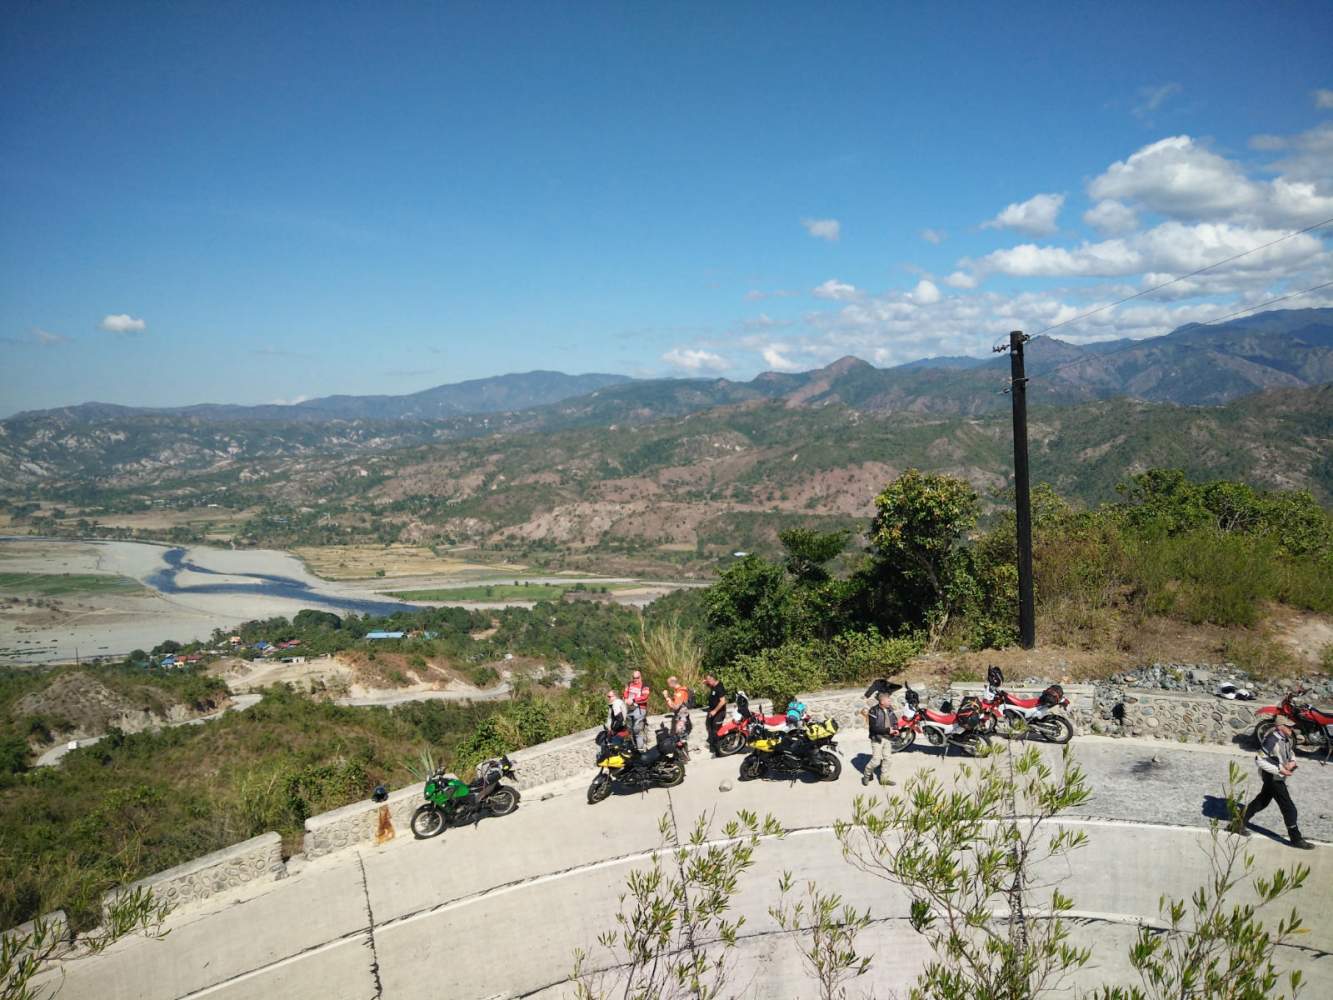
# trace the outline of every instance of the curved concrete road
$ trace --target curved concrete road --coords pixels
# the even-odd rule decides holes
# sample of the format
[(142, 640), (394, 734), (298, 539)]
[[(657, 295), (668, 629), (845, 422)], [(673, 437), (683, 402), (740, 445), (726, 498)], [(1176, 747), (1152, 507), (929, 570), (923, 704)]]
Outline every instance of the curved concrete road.
[[(169, 722), (158, 728), (169, 728), (188, 725), (198, 725), (220, 717), (228, 712), (245, 710), (258, 703), (262, 698), (262, 694), (234, 694), (230, 704), (220, 710), (193, 718), (176, 722)], [(91, 746), (105, 739), (104, 735), (65, 742), (49, 749), (39, 756), (34, 765), (38, 767), (55, 765), (68, 753), (73, 749)]]
[[(526, 794), (518, 813), (420, 843), (403, 834), (385, 846), (345, 851), (305, 865), (284, 881), (243, 888), (171, 914), (165, 940), (125, 939), (100, 956), (66, 962), (62, 1000), (130, 998), (485, 998), (571, 995), (566, 979), (577, 947), (600, 959), (595, 937), (612, 927), (629, 870), (645, 864), (659, 844), (658, 819), (667, 811), (683, 826), (713, 809), (720, 823), (741, 808), (774, 813), (791, 832), (759, 846), (756, 869), (743, 876), (734, 912), (746, 914), (733, 995), (806, 996), (794, 950), (768, 916), (779, 873), (787, 869), (870, 909), (875, 922), (862, 936), (862, 950), (876, 956), (865, 986), (881, 996), (908, 983), (929, 956), (906, 922), (908, 901), (904, 892), (855, 872), (841, 858), (830, 824), (849, 815), (853, 797), (864, 791), (852, 766), (836, 784), (753, 782), (720, 793), (720, 782), (735, 780), (737, 759), (707, 760), (697, 754), (685, 783), (675, 790), (620, 796), (591, 807), (583, 799), (590, 772)], [(1061, 820), (1088, 834), (1088, 843), (1056, 878), (1075, 900), (1078, 938), (1094, 945), (1097, 957), (1082, 983), (1132, 980), (1125, 956), (1139, 918), (1155, 919), (1160, 893), (1185, 896), (1207, 876), (1207, 818), (1231, 762), (1249, 756), (1225, 749), (1189, 749), (1142, 741), (1082, 737), (1075, 746), (1095, 793), (1086, 814)], [(1311, 880), (1296, 899), (1310, 927), (1300, 949), (1287, 949), (1281, 961), (1302, 966), (1317, 984), (1333, 977), (1333, 923), (1324, 918), (1333, 899), (1333, 849), (1297, 854), (1278, 841), (1258, 834), (1251, 843), (1261, 870), (1296, 860), (1312, 864)], [(1328, 840), (1333, 824), (1313, 803), (1333, 799), (1333, 769), (1305, 762), (1296, 799), (1307, 804), (1307, 834)], [(956, 772), (957, 760), (921, 750), (894, 757), (892, 773), (900, 782), (920, 766)], [(841, 740), (849, 763), (861, 760), (869, 744), (857, 735)]]

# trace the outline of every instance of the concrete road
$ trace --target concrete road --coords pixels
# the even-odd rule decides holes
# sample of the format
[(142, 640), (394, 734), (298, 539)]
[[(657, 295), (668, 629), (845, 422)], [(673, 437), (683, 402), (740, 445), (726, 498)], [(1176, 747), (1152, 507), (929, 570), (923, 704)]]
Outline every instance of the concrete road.
[[(526, 793), (518, 813), (418, 843), (405, 835), (381, 847), (341, 852), (307, 865), (283, 881), (247, 887), (172, 914), (165, 940), (127, 939), (97, 957), (66, 962), (62, 999), (212, 997), (468, 998), (569, 995), (568, 977), (575, 948), (589, 949), (595, 967), (611, 960), (595, 943), (598, 933), (612, 928), (629, 871), (650, 865), (664, 813), (683, 827), (712, 812), (719, 825), (741, 808), (773, 813), (791, 832), (760, 844), (755, 868), (742, 877), (734, 912), (746, 915), (731, 994), (776, 997), (806, 996), (793, 947), (768, 916), (779, 874), (786, 869), (871, 910), (874, 923), (861, 939), (864, 952), (877, 956), (865, 986), (880, 996), (909, 982), (929, 956), (905, 919), (909, 901), (902, 891), (858, 873), (844, 862), (831, 829), (864, 790), (851, 766), (837, 783), (735, 782), (737, 758), (715, 761), (696, 753), (685, 783), (676, 789), (615, 796), (593, 807), (583, 797), (593, 771)], [(1081, 814), (1061, 821), (1088, 834), (1088, 842), (1055, 877), (1075, 901), (1078, 939), (1094, 945), (1097, 960), (1081, 984), (1132, 979), (1125, 957), (1139, 917), (1155, 918), (1160, 893), (1184, 896), (1207, 877), (1207, 817), (1232, 759), (1253, 770), (1247, 754), (1221, 749), (1191, 749), (1151, 742), (1083, 737), (1074, 746), (1096, 792)], [(1261, 870), (1297, 860), (1311, 864), (1312, 876), (1297, 900), (1311, 930), (1281, 961), (1301, 966), (1320, 984), (1333, 975), (1333, 849), (1296, 853), (1278, 841), (1257, 835), (1250, 842)], [(1306, 804), (1306, 835), (1328, 840), (1333, 825), (1315, 802), (1331, 802), (1333, 770), (1307, 762), (1298, 774), (1296, 801)], [(935, 768), (943, 777), (957, 772), (958, 760), (911, 750), (893, 759), (892, 774), (901, 782), (917, 767)], [(863, 737), (841, 740), (849, 766), (869, 749)]]

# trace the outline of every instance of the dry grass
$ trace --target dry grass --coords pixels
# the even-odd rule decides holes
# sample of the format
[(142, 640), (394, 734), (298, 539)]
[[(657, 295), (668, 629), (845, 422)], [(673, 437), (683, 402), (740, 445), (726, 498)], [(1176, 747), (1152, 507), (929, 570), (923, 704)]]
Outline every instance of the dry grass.
[(458, 557), (436, 555), (430, 547), (394, 544), (386, 545), (303, 546), (292, 549), (292, 553), (302, 560), (311, 572), (326, 579), (341, 580), (375, 579), (381, 569), (385, 578), (416, 576), (462, 576), (487, 572), (518, 572), (526, 568), (520, 565), (503, 563), (489, 564)]

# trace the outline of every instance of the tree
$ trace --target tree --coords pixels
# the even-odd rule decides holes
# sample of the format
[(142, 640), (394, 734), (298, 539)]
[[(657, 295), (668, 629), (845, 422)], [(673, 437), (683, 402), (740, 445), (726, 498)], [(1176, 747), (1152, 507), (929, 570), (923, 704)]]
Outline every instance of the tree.
[(1036, 874), (1050, 869), (1050, 862), (1081, 847), (1086, 836), (1061, 828), (1047, 835), (1046, 824), (1057, 813), (1085, 802), (1091, 792), (1066, 746), (1058, 775), (1035, 747), (990, 756), (979, 768), (964, 766), (960, 781), (948, 791), (933, 774), (921, 771), (908, 781), (902, 793), (883, 800), (858, 796), (851, 821), (834, 824), (845, 858), (857, 869), (905, 888), (911, 893), (910, 925), (928, 941), (935, 956), (910, 992), (911, 1000), (1028, 1000), (1044, 991), (1059, 988), (1090, 959), (1090, 950), (1072, 945), (1067, 915), (1074, 903), (1053, 884), (1039, 881)]
[(705, 592), (705, 661), (708, 666), (716, 667), (730, 662), (740, 655), (756, 653), (764, 649), (781, 645), (790, 636), (792, 624), (788, 613), (792, 588), (781, 566), (757, 556), (752, 555), (739, 560), (724, 571), (717, 582)]
[(49, 1000), (59, 992), (60, 985), (34, 982), (57, 963), (78, 954), (87, 955), (99, 953), (116, 941), (132, 933), (140, 932), (153, 939), (160, 939), (169, 934), (161, 926), (171, 909), (170, 904), (157, 902), (147, 888), (136, 888), (117, 894), (105, 908), (102, 927), (71, 942), (63, 923), (41, 917), (24, 926), (0, 933), (0, 1000)]
[(830, 579), (826, 565), (838, 556), (845, 549), (851, 533), (845, 530), (829, 532), (821, 532), (810, 529), (797, 527), (781, 531), (778, 537), (786, 552), (785, 568), (793, 579), (802, 584), (821, 583)]
[(967, 591), (975, 586), (963, 545), (967, 534), (976, 526), (979, 504), (975, 490), (964, 481), (949, 476), (928, 474), (910, 468), (884, 489), (875, 499), (876, 509), (869, 542), (878, 559), (873, 574), (880, 589), (888, 588), (887, 605), (901, 620), (890, 625), (926, 624), (932, 643), (941, 635), (954, 608), (965, 602)]
[(818, 986), (820, 1000), (847, 1000), (847, 983), (869, 972), (871, 959), (856, 952), (856, 939), (871, 921), (869, 909), (859, 914), (851, 905), (844, 905), (839, 894), (821, 892), (814, 881), (805, 882), (805, 897), (793, 903), (787, 900), (795, 884), (790, 872), (784, 872), (778, 883), (782, 901), (778, 906), (770, 908), (770, 914), (782, 929), (794, 935), (807, 934), (809, 939), (799, 948), (802, 964)]
[(713, 839), (710, 818), (700, 817), (684, 841), (670, 811), (658, 823), (663, 841), (648, 870), (632, 870), (616, 916), (617, 928), (599, 935), (599, 944), (610, 955), (604, 972), (593, 971), (587, 953), (577, 952), (571, 977), (579, 1000), (603, 1000), (613, 996), (633, 1000), (665, 1000), (688, 997), (694, 1000), (708, 1000), (735, 995), (726, 987), (731, 969), (730, 956), (745, 918), (743, 914), (732, 920), (728, 915), (741, 875), (753, 866), (755, 850), (764, 836), (782, 836), (784, 831), (770, 815), (761, 820), (753, 813), (743, 811), (721, 828), (721, 839)]
[[(1245, 850), (1243, 839), (1223, 832), (1215, 819), (1211, 824), (1210, 880), (1186, 901), (1161, 897), (1158, 908), (1167, 928), (1142, 927), (1130, 952), (1130, 961), (1142, 981), (1136, 988), (1104, 987), (1096, 993), (1097, 1000), (1213, 1000), (1276, 1000), (1297, 997), (1305, 979), (1299, 969), (1280, 976), (1273, 961), (1276, 950), (1302, 931), (1302, 921), (1294, 909), (1271, 929), (1260, 919), (1260, 911), (1301, 889), (1311, 870), (1306, 865), (1296, 865), (1264, 877), (1253, 876), (1254, 856)], [(1227, 793), (1228, 810), (1233, 821), (1240, 815), (1242, 786), (1239, 765), (1230, 763)], [(1258, 903), (1235, 904), (1228, 901), (1231, 894), (1245, 880), (1250, 880)]]

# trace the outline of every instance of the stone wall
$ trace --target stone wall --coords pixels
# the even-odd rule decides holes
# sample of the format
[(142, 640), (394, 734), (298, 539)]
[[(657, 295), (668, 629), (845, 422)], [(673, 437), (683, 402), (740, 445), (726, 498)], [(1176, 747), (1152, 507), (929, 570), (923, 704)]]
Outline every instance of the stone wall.
[(280, 879), (286, 876), (286, 867), (282, 857), (280, 834), (270, 832), (148, 877), (130, 885), (113, 890), (105, 895), (104, 902), (109, 903), (120, 893), (137, 888), (149, 888), (158, 902), (165, 902), (174, 906), (206, 898), (226, 890), (251, 882)]
[(1172, 693), (1129, 690), (1115, 703), (1101, 703), (1089, 729), (1095, 733), (1159, 738), (1182, 742), (1231, 744), (1248, 742), (1257, 721), (1256, 709), (1263, 706), (1263, 701), (1233, 701), (1206, 694)]

